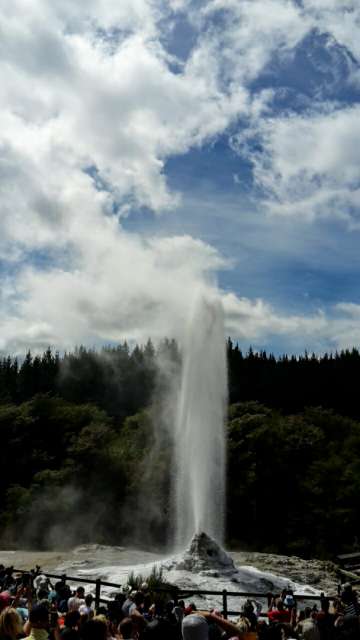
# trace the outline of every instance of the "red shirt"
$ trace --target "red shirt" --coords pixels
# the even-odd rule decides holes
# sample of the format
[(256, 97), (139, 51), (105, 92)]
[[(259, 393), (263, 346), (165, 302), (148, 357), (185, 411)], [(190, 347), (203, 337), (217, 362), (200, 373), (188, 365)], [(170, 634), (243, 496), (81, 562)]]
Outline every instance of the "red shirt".
[(291, 618), (291, 614), (290, 611), (286, 610), (280, 610), (276, 609), (268, 612), (269, 621), (274, 622), (289, 623)]

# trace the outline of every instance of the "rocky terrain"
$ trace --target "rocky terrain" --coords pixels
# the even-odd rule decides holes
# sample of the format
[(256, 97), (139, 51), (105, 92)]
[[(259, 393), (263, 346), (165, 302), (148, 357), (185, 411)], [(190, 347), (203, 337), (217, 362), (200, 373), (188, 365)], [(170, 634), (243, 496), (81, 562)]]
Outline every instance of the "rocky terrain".
[[(306, 585), (329, 594), (336, 592), (337, 585), (344, 580), (335, 564), (314, 559), (306, 560), (293, 556), (285, 556), (243, 551), (230, 551), (226, 554), (217, 547), (212, 547), (199, 553), (199, 541), (192, 541), (193, 548), (186, 550), (179, 560), (164, 560), (170, 570), (175, 569), (189, 571), (193, 566), (193, 571), (199, 571), (203, 574), (215, 577), (218, 567), (222, 565), (226, 573), (231, 573), (236, 568), (246, 571), (254, 568), (260, 572), (270, 573), (298, 584)], [(20, 569), (30, 569), (37, 564), (41, 566), (43, 570), (56, 573), (65, 571), (69, 574), (91, 574), (99, 568), (104, 567), (122, 568), (132, 566), (135, 572), (144, 566), (160, 562), (165, 557), (160, 554), (117, 546), (94, 545), (78, 546), (71, 551), (28, 551), (24, 550), (8, 551), (0, 551), (0, 563)]]

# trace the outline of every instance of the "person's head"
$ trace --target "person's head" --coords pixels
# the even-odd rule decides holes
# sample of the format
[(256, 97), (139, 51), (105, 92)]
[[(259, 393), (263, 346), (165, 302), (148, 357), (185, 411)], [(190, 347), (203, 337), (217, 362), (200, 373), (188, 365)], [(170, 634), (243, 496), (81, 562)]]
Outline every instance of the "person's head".
[(207, 620), (202, 616), (195, 614), (191, 614), (183, 619), (182, 624), (182, 630), (183, 640), (208, 640), (209, 636)]
[(42, 604), (34, 605), (29, 614), (29, 620), (33, 628), (43, 629), (48, 627), (49, 621), (49, 609)]
[(81, 616), (78, 610), (73, 610), (66, 613), (64, 622), (66, 627), (70, 628), (74, 628), (78, 626), (80, 622)]
[(247, 599), (245, 603), (243, 608), (244, 612), (249, 613), (253, 613), (254, 611), (254, 606), (251, 600)]
[(124, 594), (120, 592), (118, 593), (116, 593), (114, 597), (114, 601), (122, 603), (124, 603), (125, 599)]
[(321, 600), (321, 610), (326, 613), (330, 612), (329, 611), (330, 605), (330, 601), (328, 598), (324, 597)]
[(183, 608), (177, 605), (175, 605), (173, 611), (174, 617), (178, 624), (181, 624), (182, 621), (184, 616), (184, 612)]
[(9, 592), (5, 591), (4, 591), (0, 593), (0, 612), (4, 610), (6, 608), (10, 606), (11, 602), (11, 597)]
[(85, 591), (84, 587), (80, 586), (78, 586), (76, 590), (76, 596), (81, 599), (84, 599), (85, 595)]
[(17, 636), (22, 632), (22, 622), (20, 616), (15, 608), (7, 607), (1, 612), (0, 617), (0, 637), (6, 637), (12, 640), (16, 640)]
[(94, 599), (92, 594), (87, 594), (85, 597), (85, 603), (87, 607), (90, 607)]
[(300, 610), (298, 613), (297, 621), (300, 622), (304, 620), (305, 618), (305, 614), (304, 610)]
[(241, 633), (247, 633), (250, 629), (250, 625), (249, 621), (245, 616), (243, 613), (240, 617), (238, 622), (237, 625), (238, 628)]
[(122, 638), (125, 640), (132, 638), (134, 627), (132, 620), (130, 617), (125, 617), (120, 623), (118, 628), (119, 632), (120, 633)]
[(62, 580), (55, 583), (54, 590), (58, 593), (62, 592), (63, 588), (64, 588), (65, 584), (63, 580)]
[(82, 626), (80, 631), (82, 640), (107, 640), (107, 624), (100, 619), (95, 618), (86, 622)]
[(144, 601), (145, 597), (143, 592), (139, 591), (138, 591), (133, 594), (133, 600), (134, 604), (138, 607), (142, 605)]
[(311, 607), (305, 607), (304, 614), (305, 614), (305, 618), (307, 619), (311, 618), (312, 614), (312, 610)]
[(168, 615), (172, 613), (174, 608), (174, 601), (170, 600), (166, 602), (165, 609), (166, 614), (168, 614)]
[(40, 588), (37, 593), (38, 600), (43, 600), (48, 599), (48, 590), (46, 589)]

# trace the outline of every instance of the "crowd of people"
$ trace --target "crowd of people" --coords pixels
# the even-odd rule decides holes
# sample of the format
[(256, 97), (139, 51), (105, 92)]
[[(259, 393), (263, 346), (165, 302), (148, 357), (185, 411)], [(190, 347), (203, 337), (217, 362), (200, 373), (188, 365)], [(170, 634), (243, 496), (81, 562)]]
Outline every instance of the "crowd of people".
[(166, 600), (165, 594), (152, 593), (145, 582), (136, 591), (126, 587), (105, 604), (99, 602), (96, 609), (93, 595), (80, 586), (73, 591), (64, 579), (53, 582), (38, 568), (30, 573), (18, 572), (0, 565), (0, 640), (124, 640), (237, 640), (360, 640), (360, 608), (357, 594), (350, 584), (344, 584), (337, 597), (330, 599), (322, 595), (319, 606), (300, 607), (291, 589), (285, 590), (276, 596), (272, 594), (267, 595), (268, 603), (265, 609), (259, 601), (247, 600), (242, 606), (240, 616), (234, 620), (225, 619), (220, 610), (198, 611), (194, 603), (185, 604), (184, 600)]

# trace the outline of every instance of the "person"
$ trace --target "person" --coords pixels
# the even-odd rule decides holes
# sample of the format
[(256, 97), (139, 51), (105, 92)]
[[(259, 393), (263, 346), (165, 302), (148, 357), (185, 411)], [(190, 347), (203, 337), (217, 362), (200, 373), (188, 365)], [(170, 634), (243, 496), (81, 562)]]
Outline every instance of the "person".
[(134, 604), (134, 600), (133, 596), (135, 593), (135, 591), (128, 593), (126, 598), (122, 606), (122, 612), (124, 617), (129, 617), (129, 615), (130, 607)]
[(344, 613), (344, 615), (350, 615), (357, 616), (360, 614), (360, 610), (356, 591), (352, 591), (352, 587), (350, 583), (345, 583), (343, 586), (343, 590), (341, 594), (341, 601)]
[[(46, 575), (40, 573), (35, 577), (33, 581), (33, 585), (37, 594), (38, 598), (39, 599), (43, 599), (44, 597), (48, 597), (50, 591), (50, 587), (51, 587), (49, 578), (46, 577)], [(43, 594), (40, 597), (39, 593)]]
[(140, 591), (136, 591), (132, 597), (132, 603), (129, 608), (128, 613), (129, 616), (131, 617), (134, 612), (138, 610), (141, 614), (142, 612), (142, 606), (144, 602), (145, 598), (144, 592)]
[(94, 599), (92, 594), (88, 594), (85, 596), (85, 600), (84, 604), (80, 605), (79, 610), (80, 615), (83, 616), (87, 616), (88, 620), (94, 616), (94, 609), (92, 608), (92, 604)]
[(120, 638), (123, 640), (130, 640), (133, 638), (134, 626), (132, 619), (130, 617), (126, 617), (121, 621), (119, 625), (118, 630), (120, 634)]
[(247, 617), (246, 617), (244, 613), (240, 613), (239, 619), (238, 619), (236, 624), (238, 629), (241, 633), (246, 633), (250, 631), (251, 629), (251, 624)]
[(288, 589), (284, 599), (284, 604), (286, 608), (291, 610), (292, 609), (296, 606), (296, 602), (294, 596), (293, 590), (292, 589)]
[(84, 587), (80, 586), (76, 589), (75, 595), (69, 598), (67, 603), (68, 611), (79, 610), (80, 606), (85, 603), (85, 592)]
[(112, 623), (118, 626), (120, 622), (124, 616), (122, 610), (122, 606), (125, 601), (125, 597), (123, 593), (117, 593), (114, 598), (114, 600), (108, 602), (108, 616)]
[(248, 621), (249, 625), (249, 630), (254, 631), (256, 630), (257, 622), (257, 617), (255, 613), (254, 606), (251, 600), (247, 599), (243, 607), (242, 612), (243, 617)]
[(315, 619), (318, 627), (320, 636), (320, 640), (330, 640), (334, 638), (335, 632), (335, 614), (330, 612), (330, 600), (323, 595), (320, 602), (320, 611), (314, 614)]
[(64, 626), (60, 633), (61, 639), (64, 640), (79, 640), (80, 635), (79, 634), (79, 628), (81, 620), (81, 616), (79, 611), (74, 610), (66, 613), (64, 621)]
[(100, 619), (94, 618), (82, 624), (80, 631), (81, 639), (84, 640), (107, 640), (107, 625)]
[[(41, 604), (36, 604), (31, 608), (29, 615), (29, 620), (25, 623), (24, 627), (24, 631), (26, 635), (29, 640), (48, 640), (49, 636), (49, 612), (48, 608)], [(59, 636), (60, 635), (56, 634), (56, 640), (59, 640)]]
[(318, 627), (316, 621), (313, 616), (313, 610), (309, 607), (305, 607), (305, 619), (297, 624), (296, 629), (302, 639), (306, 640), (320, 640), (320, 635)]
[(209, 640), (209, 628), (206, 619), (203, 615), (193, 614), (189, 614), (183, 619), (182, 624), (182, 630), (183, 640)]
[(350, 614), (346, 614), (338, 617), (335, 623), (336, 633), (336, 637), (340, 640), (359, 640), (360, 635), (360, 631), (359, 616)]
[(0, 640), (17, 640), (18, 635), (22, 633), (22, 620), (15, 608), (7, 607), (0, 614)]
[(4, 591), (0, 593), (0, 613), (5, 609), (10, 606), (12, 600), (9, 592), (8, 591)]
[(284, 623), (290, 623), (291, 615), (290, 611), (284, 608), (284, 604), (282, 598), (277, 598), (275, 601), (275, 608), (270, 608), (267, 614), (269, 621), (275, 623), (279, 622)]
[[(203, 611), (199, 611), (195, 613), (185, 617), (182, 624), (183, 627), (189, 625), (189, 629), (186, 630), (188, 640), (208, 640), (210, 637), (209, 628), (218, 626), (228, 637), (240, 638), (243, 633), (234, 622), (217, 615), (213, 612)], [(190, 618), (192, 619), (197, 617), (204, 618), (208, 626), (207, 635), (205, 635), (205, 626), (197, 624), (194, 620), (193, 624), (185, 622)], [(216, 629), (212, 628), (212, 632)], [(184, 629), (183, 634), (184, 636)]]
[(283, 623), (280, 625), (281, 635), (281, 640), (297, 640), (297, 637), (295, 633), (292, 625), (287, 623)]

